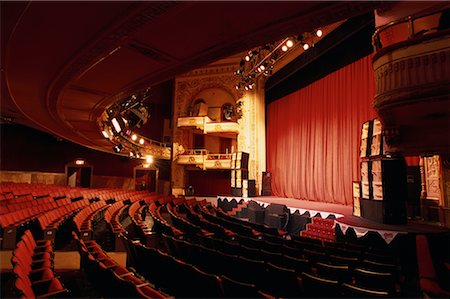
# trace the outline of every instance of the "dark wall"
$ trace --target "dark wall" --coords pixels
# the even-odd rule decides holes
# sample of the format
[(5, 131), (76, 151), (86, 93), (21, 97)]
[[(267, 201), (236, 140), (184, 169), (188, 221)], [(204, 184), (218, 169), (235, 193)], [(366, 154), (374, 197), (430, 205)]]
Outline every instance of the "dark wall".
[[(63, 173), (65, 172), (65, 164), (73, 162), (78, 158), (85, 159), (87, 163), (92, 164), (94, 171), (94, 175), (105, 176), (133, 177), (133, 168), (142, 163), (142, 160), (132, 160), (128, 158), (93, 150), (65, 140), (60, 140), (49, 134), (24, 126), (13, 124), (1, 124), (0, 129), (1, 139), (0, 170), (19, 171), (33, 171)], [(165, 179), (170, 176), (169, 170), (169, 163), (164, 161), (155, 161), (156, 167), (165, 167), (160, 170), (161, 175), (160, 178)]]
[(148, 99), (150, 117), (145, 124), (135, 130), (138, 133), (148, 138), (158, 141), (163, 141), (164, 119), (171, 119), (172, 109), (173, 87), (174, 81), (170, 80), (152, 87), (149, 100)]
[(218, 170), (198, 171), (188, 171), (188, 186), (191, 185), (194, 189), (194, 196), (212, 196), (216, 197), (218, 194), (227, 195), (231, 194), (231, 172), (228, 170)]

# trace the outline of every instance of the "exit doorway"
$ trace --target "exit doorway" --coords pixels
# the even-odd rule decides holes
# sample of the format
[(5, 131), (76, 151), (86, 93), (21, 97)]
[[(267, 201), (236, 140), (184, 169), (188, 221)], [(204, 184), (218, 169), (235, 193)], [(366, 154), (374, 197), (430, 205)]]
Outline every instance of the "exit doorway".
[(135, 190), (139, 191), (158, 192), (158, 178), (159, 170), (155, 167), (150, 166), (149, 168), (140, 167), (136, 167), (134, 170)]

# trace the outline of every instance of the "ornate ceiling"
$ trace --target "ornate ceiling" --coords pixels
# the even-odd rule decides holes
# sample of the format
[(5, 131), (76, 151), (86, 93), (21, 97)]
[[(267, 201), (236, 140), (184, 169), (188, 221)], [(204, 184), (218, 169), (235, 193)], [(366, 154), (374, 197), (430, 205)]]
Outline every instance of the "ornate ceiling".
[(185, 72), (217, 60), (260, 45), (371, 11), (380, 6), (380, 2), (222, 2), (13, 2), (1, 3), (1, 85), (1, 115), (3, 120), (10, 119), (15, 122), (34, 127), (88, 147), (112, 153), (111, 144), (100, 133), (96, 121), (107, 106), (137, 90), (163, 82)]

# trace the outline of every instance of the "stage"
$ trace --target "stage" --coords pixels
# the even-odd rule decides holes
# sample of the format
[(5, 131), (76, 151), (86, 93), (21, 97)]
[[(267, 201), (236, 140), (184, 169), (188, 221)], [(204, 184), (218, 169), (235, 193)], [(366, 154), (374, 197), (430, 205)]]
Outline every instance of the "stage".
[(415, 235), (420, 234), (434, 235), (438, 234), (449, 235), (450, 229), (444, 227), (434, 223), (408, 220), (407, 224), (399, 225), (392, 225), (375, 222), (361, 217), (352, 216), (353, 210), (352, 206), (347, 206), (336, 204), (319, 202), (315, 202), (290, 198), (283, 198), (272, 196), (248, 197), (239, 197), (219, 195), (217, 198), (217, 203), (225, 201), (228, 202), (236, 201), (237, 204), (243, 201), (248, 202), (253, 201), (262, 207), (265, 208), (271, 204), (283, 205), (287, 207), (292, 215), (303, 215), (307, 212), (308, 217), (335, 218), (336, 241), (341, 241), (357, 243), (384, 243), (381, 245), (400, 246), (396, 243), (403, 243), (407, 238), (409, 244), (415, 237)]

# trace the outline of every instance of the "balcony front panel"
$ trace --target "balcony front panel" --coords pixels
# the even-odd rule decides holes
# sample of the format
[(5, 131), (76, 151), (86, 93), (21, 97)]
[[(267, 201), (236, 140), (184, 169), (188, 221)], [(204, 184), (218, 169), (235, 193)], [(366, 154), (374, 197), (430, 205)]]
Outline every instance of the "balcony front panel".
[(204, 163), (204, 155), (179, 155), (177, 160), (177, 164), (182, 165), (203, 165)]
[(205, 125), (204, 133), (206, 134), (223, 133), (228, 133), (239, 134), (239, 126), (237, 122), (206, 122)]
[(446, 31), (432, 38), (428, 37), (416, 38), (400, 44), (387, 47), (375, 55), (373, 65), (375, 73), (376, 91), (374, 106), (382, 121), (385, 130), (386, 142), (391, 151), (397, 151), (412, 155), (428, 153), (442, 153), (449, 152), (450, 146), (449, 130), (450, 108), (449, 90), (450, 74), (450, 33)]

